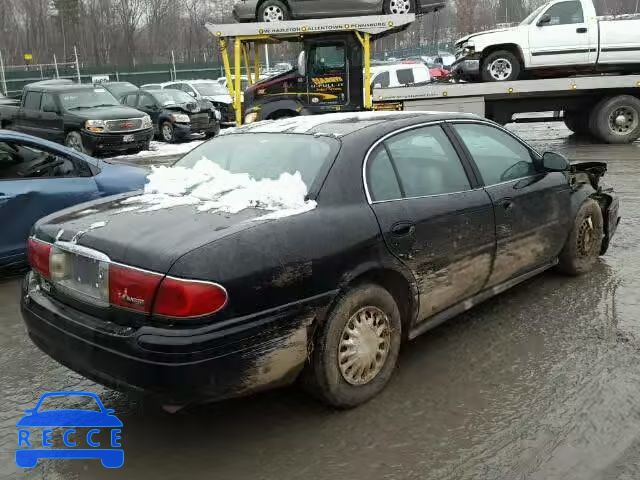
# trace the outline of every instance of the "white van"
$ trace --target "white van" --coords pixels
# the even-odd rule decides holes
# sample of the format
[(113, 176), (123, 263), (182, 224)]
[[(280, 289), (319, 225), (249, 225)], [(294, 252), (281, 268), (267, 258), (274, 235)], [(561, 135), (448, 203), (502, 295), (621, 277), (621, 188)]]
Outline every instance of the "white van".
[(430, 82), (431, 78), (428, 67), (422, 63), (408, 63), (404, 64), (379, 65), (371, 67), (371, 86), (374, 88), (381, 88), (400, 87), (420, 83)]

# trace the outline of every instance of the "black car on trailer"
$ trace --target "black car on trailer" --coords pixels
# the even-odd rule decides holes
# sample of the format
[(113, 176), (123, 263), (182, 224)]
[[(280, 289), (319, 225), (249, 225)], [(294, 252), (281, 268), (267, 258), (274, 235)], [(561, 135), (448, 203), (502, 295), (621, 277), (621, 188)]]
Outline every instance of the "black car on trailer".
[(125, 152), (135, 153), (149, 148), (149, 144), (153, 136), (153, 131), (150, 117), (142, 112), (120, 104), (111, 93), (99, 86), (77, 84), (62, 80), (39, 82), (25, 86), (20, 106), (6, 105), (0, 107), (0, 128), (6, 128), (62, 143), (78, 151), (88, 154), (96, 154), (106, 152)]
[[(411, 112), (368, 112), (292, 118), (249, 125), (200, 145), (163, 173), (169, 193), (159, 194), (157, 188), (61, 211), (37, 222), (28, 245), (33, 270), (23, 283), (22, 312), (30, 337), (44, 352), (87, 377), (120, 390), (146, 391), (173, 405), (233, 396), (291, 382), (300, 375), (311, 392), (333, 406), (352, 407), (372, 398), (385, 386), (394, 371), (402, 339), (411, 339), (451, 317), (553, 266), (568, 274), (587, 274), (606, 249), (618, 223), (618, 198), (599, 181), (607, 166), (600, 162), (572, 165), (555, 152), (541, 155), (501, 126), (472, 115)], [(268, 210), (251, 195), (250, 208), (217, 210), (212, 205), (239, 200), (237, 192), (225, 179), (230, 178), (261, 191), (290, 174), (302, 183), (300, 209)], [(196, 190), (207, 196), (215, 184), (218, 194), (199, 203)], [(267, 194), (282, 200), (287, 192), (271, 189)]]
[(209, 137), (219, 134), (221, 114), (209, 100), (195, 99), (181, 90), (169, 89), (141, 89), (129, 93), (120, 98), (122, 103), (137, 109), (149, 115), (153, 123), (154, 133), (167, 143), (190, 138), (192, 134), (198, 134), (202, 133)]

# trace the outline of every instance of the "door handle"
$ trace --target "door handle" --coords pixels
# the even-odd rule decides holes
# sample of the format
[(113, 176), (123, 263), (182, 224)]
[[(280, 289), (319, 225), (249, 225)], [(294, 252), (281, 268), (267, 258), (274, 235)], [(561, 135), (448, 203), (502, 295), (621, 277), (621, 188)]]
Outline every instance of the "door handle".
[(587, 28), (585, 27), (580, 27), (576, 29), (576, 32), (579, 33), (587, 33)]
[(410, 222), (398, 222), (391, 227), (391, 234), (397, 237), (401, 237), (411, 235), (415, 232), (415, 225)]
[(514, 204), (512, 200), (510, 199), (505, 199), (501, 201), (501, 206), (505, 211), (509, 211), (512, 210)]

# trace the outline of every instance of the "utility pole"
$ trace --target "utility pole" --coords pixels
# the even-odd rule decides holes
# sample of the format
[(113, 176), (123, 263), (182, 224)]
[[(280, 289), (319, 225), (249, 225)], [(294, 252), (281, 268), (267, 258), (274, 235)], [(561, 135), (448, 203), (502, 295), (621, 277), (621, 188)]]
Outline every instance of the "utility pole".
[(8, 96), (8, 93), (6, 83), (2, 53), (0, 51), (0, 79), (3, 91), (5, 96)]
[(53, 55), (54, 65), (56, 77), (57, 78), (59, 79), (59, 73), (58, 68), (56, 55), (55, 54)]
[(76, 65), (77, 79), (78, 83), (81, 83), (81, 78), (79, 66), (79, 62), (78, 58), (77, 49), (75, 45), (74, 44), (74, 49), (75, 61)]

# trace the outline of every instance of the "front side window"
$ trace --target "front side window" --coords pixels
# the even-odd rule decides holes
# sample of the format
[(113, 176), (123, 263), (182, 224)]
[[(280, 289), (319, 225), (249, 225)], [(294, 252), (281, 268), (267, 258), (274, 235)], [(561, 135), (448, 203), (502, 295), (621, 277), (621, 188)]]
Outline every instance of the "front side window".
[(42, 94), (39, 92), (30, 91), (26, 93), (24, 104), (24, 108), (30, 110), (40, 110), (40, 105)]
[(124, 103), (129, 106), (134, 107), (136, 106), (137, 100), (137, 94), (131, 94), (127, 96)]
[(57, 112), (58, 110), (55, 100), (54, 96), (51, 94), (45, 93), (42, 97), (41, 106), (41, 110), (44, 112)]
[(346, 63), (345, 50), (343, 45), (328, 45), (326, 46), (318, 46), (312, 49), (310, 61), (310, 72), (311, 76), (315, 76), (327, 74), (338, 71), (344, 71)]
[(91, 176), (91, 169), (85, 164), (77, 165), (70, 159), (52, 152), (13, 142), (0, 142), (0, 180), (32, 179)]
[(545, 12), (551, 19), (548, 25), (559, 25), (583, 23), (584, 21), (582, 7), (580, 1), (569, 1), (565, 2), (561, 2), (553, 5)]
[(139, 101), (139, 107), (144, 108), (149, 108), (153, 107), (155, 103), (154, 100), (152, 96), (148, 94), (145, 94), (140, 96)]
[(412, 68), (397, 70), (396, 74), (398, 81), (399, 85), (409, 85), (415, 83), (414, 73)]
[[(395, 135), (384, 142), (387, 151), (380, 150), (369, 160), (374, 162), (374, 166), (368, 166), (369, 172), (368, 185), (374, 201), (395, 195), (392, 179), (384, 181), (382, 177), (396, 172), (400, 190), (405, 198), (419, 197), (465, 191), (471, 188), (467, 175), (457, 154), (441, 127), (437, 126), (428, 126), (419, 128)], [(387, 155), (392, 169), (385, 165)]]
[(537, 173), (534, 162), (532, 152), (525, 146), (510, 135), (492, 126), (471, 123), (454, 125), (454, 128), (470, 153), (478, 168), (485, 184), (490, 185), (521, 178), (533, 175)]
[(390, 84), (390, 77), (389, 72), (382, 72), (375, 77), (372, 83), (375, 88), (388, 88)]

